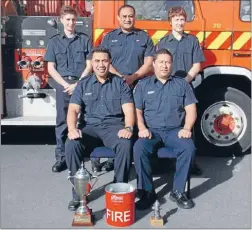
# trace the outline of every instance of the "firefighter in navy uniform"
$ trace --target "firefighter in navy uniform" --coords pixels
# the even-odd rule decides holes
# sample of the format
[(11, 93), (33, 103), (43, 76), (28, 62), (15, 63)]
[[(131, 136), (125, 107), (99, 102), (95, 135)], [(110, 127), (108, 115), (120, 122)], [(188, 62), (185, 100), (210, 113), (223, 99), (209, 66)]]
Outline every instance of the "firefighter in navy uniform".
[[(154, 47), (153, 43), (151, 39), (145, 31), (138, 29), (134, 28), (135, 20), (135, 10), (133, 6), (127, 5), (122, 5), (118, 10), (118, 14), (117, 18), (119, 22), (120, 27), (112, 31), (105, 36), (102, 41), (101, 45), (109, 50), (112, 56), (112, 64), (110, 67), (110, 72), (124, 78), (130, 87), (134, 86), (138, 80), (144, 77), (149, 74), (152, 70), (152, 66), (154, 51)], [(113, 160), (109, 158), (103, 167), (102, 171), (103, 170), (109, 171), (113, 169)], [(99, 159), (92, 159), (93, 167), (96, 171), (100, 171)]]
[(173, 188), (169, 198), (182, 208), (188, 209), (194, 207), (194, 202), (185, 195), (184, 190), (191, 162), (195, 153), (195, 148), (192, 138), (192, 128), (197, 118), (196, 105), (197, 101), (191, 87), (183, 78), (171, 75), (172, 65), (172, 55), (167, 49), (160, 49), (154, 57), (154, 67), (155, 75), (141, 80), (134, 89), (134, 100), (136, 109), (137, 121), (139, 131), (138, 134), (139, 138), (135, 143), (133, 152), (135, 167), (138, 178), (138, 194), (141, 194), (140, 199), (136, 204), (136, 208), (141, 210), (150, 208), (157, 198), (153, 184), (151, 162), (151, 156), (155, 153), (155, 149), (159, 148), (161, 144), (165, 146), (173, 148), (176, 155), (176, 171), (174, 176)]
[[(68, 138), (66, 142), (66, 153), (67, 165), (73, 177), (79, 168), (84, 157), (88, 157), (95, 147), (101, 146), (103, 144), (107, 147), (112, 149), (115, 153), (114, 172), (114, 182), (122, 182), (127, 183), (131, 164), (132, 140), (133, 133), (132, 128), (135, 122), (135, 109), (131, 90), (124, 80), (118, 76), (109, 72), (109, 66), (111, 62), (111, 56), (108, 50), (104, 48), (98, 47), (92, 50), (91, 61), (94, 73), (86, 77), (79, 83), (74, 91), (70, 101), (67, 118), (68, 130)], [(73, 189), (73, 199), (69, 202), (68, 210), (76, 210), (80, 203), (80, 198)], [(82, 129), (76, 129), (77, 117), (81, 110), (84, 119), (83, 122), (84, 124)]]
[[(191, 82), (196, 76), (199, 72), (201, 67), (201, 62), (205, 62), (205, 58), (203, 52), (200, 47), (197, 37), (191, 35), (184, 32), (184, 27), (187, 17), (185, 10), (181, 7), (172, 7), (168, 12), (168, 19), (170, 23), (172, 28), (172, 32), (166, 36), (161, 39), (156, 46), (156, 50), (162, 49), (164, 48), (168, 50), (172, 53), (173, 57), (173, 67), (172, 67), (174, 75), (182, 77), (192, 86)], [(203, 171), (199, 168), (194, 159), (191, 170), (191, 173), (195, 175), (201, 175)]]
[(48, 71), (50, 75), (56, 82), (55, 86), (56, 92), (56, 125), (55, 129), (56, 139), (56, 145), (55, 154), (56, 162), (52, 168), (52, 172), (60, 172), (66, 169), (65, 143), (67, 136), (67, 128), (66, 119), (69, 101), (72, 93), (79, 79), (89, 74), (92, 70), (92, 68), (89, 60), (88, 60), (92, 44), (91, 39), (86, 33), (79, 33), (75, 31), (77, 12), (72, 8), (68, 6), (63, 6), (61, 10), (60, 17), (61, 22), (64, 28), (64, 32), (62, 34), (58, 34), (54, 36), (49, 40), (44, 60), (48, 62)]

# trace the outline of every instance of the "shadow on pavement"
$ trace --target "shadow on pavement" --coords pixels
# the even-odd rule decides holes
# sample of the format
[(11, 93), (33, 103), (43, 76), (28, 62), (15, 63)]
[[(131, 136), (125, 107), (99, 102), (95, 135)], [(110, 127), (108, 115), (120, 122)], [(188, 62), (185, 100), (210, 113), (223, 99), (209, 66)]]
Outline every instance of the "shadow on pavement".
[(1, 144), (4, 145), (54, 145), (56, 144), (55, 133), (55, 127), (51, 126), (19, 126), (21, 127), (13, 126), (1, 126)]
[(237, 164), (241, 162), (243, 158), (244, 157), (237, 157), (233, 158), (212, 158), (211, 165), (210, 164), (205, 168), (204, 169), (204, 175), (200, 178), (209, 178), (208, 180), (197, 186), (191, 189), (191, 194), (192, 198), (196, 198), (217, 186), (225, 182), (233, 177), (233, 172), (234, 170), (238, 170), (237, 168)]
[[(203, 171), (203, 175), (196, 178), (207, 178), (208, 180), (197, 186), (191, 189), (191, 198), (195, 199), (201, 195), (232, 178), (233, 176), (233, 171), (239, 170), (238, 164), (242, 161), (243, 157), (234, 157), (224, 158), (214, 157), (207, 161), (202, 161), (200, 165)], [(172, 189), (173, 182), (174, 168), (172, 167), (169, 168), (169, 172), (167, 172), (167, 168), (162, 170), (160, 166), (159, 170), (161, 169), (161, 172), (159, 172), (160, 177), (154, 181), (154, 187), (156, 188), (164, 185), (162, 189), (157, 193), (160, 204), (162, 205), (166, 203), (166, 199), (164, 198)], [(143, 218), (147, 215), (152, 212), (152, 208), (142, 211), (136, 211), (137, 215), (136, 222)], [(176, 213), (178, 209), (173, 209), (168, 211), (164, 210), (166, 213), (164, 216), (164, 223), (166, 223), (168, 217)], [(200, 158), (203, 159), (203, 157)]]

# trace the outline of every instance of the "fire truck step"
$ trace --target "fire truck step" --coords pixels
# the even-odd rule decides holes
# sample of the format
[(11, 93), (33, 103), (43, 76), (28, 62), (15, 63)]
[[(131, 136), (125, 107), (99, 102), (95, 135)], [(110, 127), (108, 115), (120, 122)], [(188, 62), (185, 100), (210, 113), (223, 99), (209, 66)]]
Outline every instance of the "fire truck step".
[(12, 126), (25, 126), (23, 125), (32, 126), (55, 126), (55, 117), (51, 116), (40, 116), (42, 117), (36, 116), (21, 116), (17, 117), (4, 117), (1, 121), (1, 125)]

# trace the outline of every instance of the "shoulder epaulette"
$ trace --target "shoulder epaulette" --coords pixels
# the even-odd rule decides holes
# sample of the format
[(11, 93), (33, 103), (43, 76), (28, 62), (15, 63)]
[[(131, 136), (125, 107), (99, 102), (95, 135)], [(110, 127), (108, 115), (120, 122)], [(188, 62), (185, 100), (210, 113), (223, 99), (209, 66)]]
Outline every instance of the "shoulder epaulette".
[(61, 34), (58, 33), (56, 34), (49, 38), (51, 39)]
[(169, 38), (169, 34), (168, 34), (164, 36), (158, 41), (160, 41), (165, 40)]

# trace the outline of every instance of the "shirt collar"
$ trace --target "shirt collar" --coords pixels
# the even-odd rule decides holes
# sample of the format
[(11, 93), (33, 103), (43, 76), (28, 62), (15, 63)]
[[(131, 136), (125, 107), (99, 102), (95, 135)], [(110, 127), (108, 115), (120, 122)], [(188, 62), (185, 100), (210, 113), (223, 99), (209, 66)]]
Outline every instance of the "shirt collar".
[[(130, 33), (124, 33), (127, 34), (132, 34), (133, 33), (137, 35), (138, 34), (136, 29), (134, 28), (133, 27), (132, 31), (128, 32)], [(118, 28), (117, 31), (117, 35), (122, 34), (124, 34), (121, 28)]]
[[(168, 42), (169, 40), (169, 42), (173, 40), (177, 40), (176, 39), (173, 34), (174, 33), (170, 33), (169, 36)], [(187, 36), (188, 34), (184, 32), (183, 31), (182, 38), (182, 39), (187, 38)]]
[[(67, 38), (64, 32), (63, 31), (60, 35), (62, 39), (65, 38)], [(74, 34), (75, 36), (73, 38), (79, 37), (81, 35), (79, 33), (75, 31)]]
[[(159, 82), (159, 81), (155, 75), (154, 75), (152, 80), (155, 85), (157, 82)], [(170, 75), (168, 79), (168, 81), (171, 81), (173, 79), (173, 75)]]
[[(91, 82), (92, 84), (97, 83), (99, 82), (96, 77), (95, 73), (93, 73), (91, 78)], [(105, 84), (107, 82), (111, 83), (112, 79), (112, 75), (109, 71), (108, 77), (105, 81)]]

